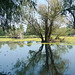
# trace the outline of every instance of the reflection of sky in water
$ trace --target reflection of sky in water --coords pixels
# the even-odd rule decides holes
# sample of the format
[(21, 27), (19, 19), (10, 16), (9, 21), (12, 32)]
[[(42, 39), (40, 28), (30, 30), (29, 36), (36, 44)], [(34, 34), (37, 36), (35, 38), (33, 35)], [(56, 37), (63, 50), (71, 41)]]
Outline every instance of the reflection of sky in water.
[(69, 52), (62, 56), (65, 57), (63, 58), (69, 59), (69, 64), (70, 62), (69, 67), (70, 65), (69, 69), (68, 74), (73, 75), (75, 75), (75, 47), (74, 45), (72, 49), (69, 49)]
[(0, 50), (0, 72), (3, 71), (10, 72), (10, 69), (12, 68), (12, 64), (13, 66), (19, 58), (19, 60), (24, 60), (22, 59), (26, 60), (27, 56), (28, 56), (29, 50), (38, 50), (40, 46), (41, 45), (33, 45), (29, 47), (29, 46), (24, 45), (24, 47), (22, 47), (22, 48), (18, 46), (15, 50), (10, 50), (9, 46), (7, 45), (6, 45), (2, 46), (2, 48)]
[[(4, 71), (5, 73), (8, 72), (6, 73), (11, 72), (12, 72), (12, 67), (13, 69), (14, 63), (15, 65), (18, 59), (21, 60), (25, 60), (23, 61), (27, 60), (27, 56), (29, 56), (29, 50), (37, 50), (38, 51), (40, 46), (42, 45), (40, 44), (33, 44), (30, 46), (25, 45), (22, 47), (16, 46), (18, 47), (14, 50), (10, 50), (9, 46), (6, 44), (5, 45), (4, 44), (0, 50), (0, 72)], [(69, 65), (69, 70), (64, 73), (66, 73), (72, 75), (74, 75), (75, 73), (74, 69), (75, 71), (75, 66), (74, 68), (75, 64), (75, 59), (74, 61), (75, 53), (75, 47), (74, 45), (72, 49), (68, 49), (68, 52), (64, 54), (62, 54), (62, 58), (67, 59), (69, 59), (70, 64)], [(43, 61), (39, 62), (40, 63), (36, 65), (39, 65), (39, 66), (40, 67), (36, 68), (35, 73), (37, 73), (37, 70), (38, 72), (41, 66), (41, 62)], [(50, 48), (54, 49), (55, 46), (56, 49), (55, 44), (54, 47), (53, 46)], [(45, 50), (45, 46), (43, 49)], [(35, 43), (34, 41), (33, 43)], [(36, 67), (38, 66), (34, 66)], [(26, 42), (25, 41), (25, 43), (26, 43)]]

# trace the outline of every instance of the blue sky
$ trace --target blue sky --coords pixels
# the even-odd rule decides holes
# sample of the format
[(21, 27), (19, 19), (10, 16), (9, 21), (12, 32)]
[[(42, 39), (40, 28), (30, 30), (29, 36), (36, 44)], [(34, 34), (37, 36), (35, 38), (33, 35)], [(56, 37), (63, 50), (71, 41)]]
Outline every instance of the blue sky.
[(37, 4), (39, 5), (40, 4), (46, 4), (46, 0), (37, 0)]

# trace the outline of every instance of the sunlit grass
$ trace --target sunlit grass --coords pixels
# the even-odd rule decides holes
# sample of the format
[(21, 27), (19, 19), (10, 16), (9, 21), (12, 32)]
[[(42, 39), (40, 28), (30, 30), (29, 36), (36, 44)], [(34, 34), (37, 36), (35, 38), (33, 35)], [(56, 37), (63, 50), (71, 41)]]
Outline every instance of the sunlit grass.
[[(67, 45), (75, 45), (75, 37), (73, 36), (61, 36), (58, 38), (63, 39), (64, 38), (63, 42), (67, 43)], [(55, 39), (55, 36), (53, 34), (52, 39)], [(65, 45), (66, 45), (66, 44), (65, 43)]]
[(14, 42), (23, 41), (41, 41), (41, 39), (39, 38), (28, 38), (22, 39), (18, 39), (6, 38), (0, 38), (1, 43), (3, 41), (10, 41)]
[[(41, 41), (41, 39), (39, 38), (29, 38), (19, 39), (7, 38), (0, 38), (0, 42), (4, 42), (9, 41), (13, 42), (26, 41)], [(59, 38), (63, 39), (64, 37), (64, 42), (70, 45), (71, 44), (75, 45), (75, 37), (66, 37), (68, 36), (65, 37), (63, 36)], [(50, 44), (48, 43), (42, 43), (45, 44)], [(56, 42), (58, 44), (61, 42)], [(49, 43), (52, 44), (54, 43)], [(2, 37), (1, 35), (0, 37)], [(4, 36), (3, 35), (3, 37), (4, 37)], [(53, 36), (53, 38), (54, 38), (54, 37)]]
[(75, 37), (67, 37), (66, 39), (65, 37), (65, 42), (71, 43), (75, 44)]

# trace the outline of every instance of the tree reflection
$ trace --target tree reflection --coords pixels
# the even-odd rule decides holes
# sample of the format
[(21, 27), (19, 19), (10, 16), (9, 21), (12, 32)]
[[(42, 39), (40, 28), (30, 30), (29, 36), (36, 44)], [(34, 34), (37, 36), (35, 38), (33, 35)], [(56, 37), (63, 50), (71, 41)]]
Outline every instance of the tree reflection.
[(9, 42), (7, 43), (10, 48), (10, 50), (13, 50), (17, 48), (17, 46), (22, 47), (24, 46), (24, 42)]
[(24, 41), (20, 42), (14, 42), (8, 41), (10, 42), (0, 42), (0, 48), (2, 48), (2, 44), (3, 45), (7, 44), (10, 48), (10, 50), (14, 50), (18, 47), (16, 46), (23, 47), (24, 45)]
[(27, 41), (27, 46), (31, 46), (32, 45), (32, 41)]
[(68, 65), (68, 60), (63, 60), (60, 55), (59, 56), (56, 52), (52, 52), (51, 47), (49, 44), (47, 45), (45, 45), (46, 53), (46, 62), (48, 70), (49, 75), (63, 75), (63, 73), (64, 73), (66, 68), (68, 68), (67, 63)]
[[(27, 57), (28, 60), (27, 61), (21, 60), (18, 59), (17, 63), (15, 64), (12, 70), (13, 70), (16, 75), (62, 75), (66, 72), (64, 71), (68, 69), (68, 67), (69, 61), (62, 58), (61, 55), (63, 52), (62, 50), (60, 54), (56, 53), (61, 51), (59, 51), (60, 47), (59, 49), (60, 45), (59, 47), (58, 45), (56, 50), (52, 50), (50, 45), (49, 44), (45, 44), (45, 51), (43, 51), (43, 48), (44, 44), (42, 44), (38, 51), (36, 51), (30, 50), (29, 52), (30, 56)], [(66, 53), (66, 48), (69, 48), (67, 47), (64, 49)]]

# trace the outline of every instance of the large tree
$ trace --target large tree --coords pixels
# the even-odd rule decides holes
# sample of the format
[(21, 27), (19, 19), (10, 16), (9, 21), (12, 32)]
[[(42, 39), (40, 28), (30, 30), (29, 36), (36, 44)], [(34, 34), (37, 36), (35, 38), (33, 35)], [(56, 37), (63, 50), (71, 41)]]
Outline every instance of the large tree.
[[(42, 40), (42, 42), (49, 42), (50, 39), (51, 41), (51, 37), (53, 26), (57, 24), (57, 21), (62, 19), (63, 18), (61, 14), (60, 14), (63, 9), (62, 4), (63, 3), (58, 0), (47, 0), (46, 2), (48, 3), (46, 4), (39, 5), (38, 10), (37, 8), (38, 12), (33, 14), (35, 14), (35, 15), (31, 15), (31, 17), (29, 22), (30, 28), (32, 25), (32, 27), (35, 33), (36, 32), (38, 35)], [(38, 19), (36, 19), (36, 14), (38, 15)], [(57, 20), (58, 17), (62, 17), (61, 18)], [(43, 36), (44, 34), (45, 38), (44, 40)]]

